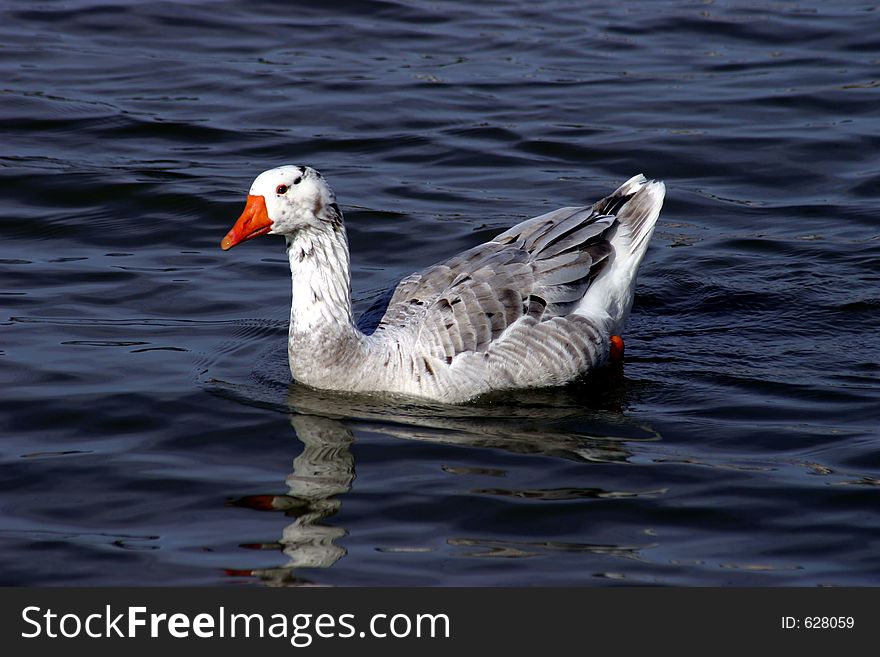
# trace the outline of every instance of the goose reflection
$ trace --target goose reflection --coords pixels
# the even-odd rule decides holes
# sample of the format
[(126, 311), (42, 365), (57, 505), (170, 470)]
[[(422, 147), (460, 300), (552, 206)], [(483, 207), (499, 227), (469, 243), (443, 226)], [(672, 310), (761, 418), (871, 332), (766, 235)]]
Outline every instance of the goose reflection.
[[(302, 570), (329, 568), (347, 554), (345, 548), (336, 543), (348, 533), (332, 522), (355, 478), (355, 461), (350, 449), (356, 432), (380, 433), (401, 439), (506, 451), (521, 454), (539, 454), (583, 462), (623, 463), (633, 454), (626, 444), (660, 438), (650, 427), (633, 422), (619, 411), (621, 390), (602, 388), (601, 395), (591, 386), (510, 394), (470, 405), (452, 407), (403, 399), (329, 393), (291, 384), (287, 398), (291, 426), (303, 446), (286, 481), (289, 491), (283, 495), (254, 495), (235, 501), (238, 506), (281, 511), (293, 519), (275, 544), (247, 544), (256, 549), (280, 549), (289, 561), (276, 568), (229, 572), (256, 576), (269, 585), (304, 585), (312, 583)], [(460, 556), (527, 555), (540, 551), (573, 550), (633, 557), (641, 546), (531, 543), (505, 545), (503, 541), (474, 538), (448, 538), (447, 545), (464, 548)], [(474, 489), (471, 493), (546, 499), (569, 499), (626, 494), (598, 489), (505, 490), (500, 489)], [(491, 470), (447, 466), (442, 469), (452, 474), (492, 474)]]
[(296, 573), (299, 569), (328, 568), (345, 555), (347, 551), (334, 542), (346, 535), (345, 529), (323, 522), (328, 518), (336, 514), (342, 503), (337, 496), (350, 491), (354, 475), (354, 459), (349, 447), (354, 439), (351, 430), (335, 419), (310, 415), (292, 414), (289, 419), (294, 432), (303, 445), (302, 452), (293, 460), (293, 470), (285, 480), (289, 490), (286, 495), (258, 495), (245, 497), (236, 501), (235, 505), (264, 510), (282, 511), (295, 520), (284, 528), (281, 538), (276, 544), (249, 544), (244, 547), (259, 549), (280, 549), (289, 559), (288, 563), (278, 568), (253, 570), (244, 572), (231, 570), (231, 574), (242, 574), (258, 576), (267, 583), (281, 585), (309, 584), (308, 580), (299, 578)]

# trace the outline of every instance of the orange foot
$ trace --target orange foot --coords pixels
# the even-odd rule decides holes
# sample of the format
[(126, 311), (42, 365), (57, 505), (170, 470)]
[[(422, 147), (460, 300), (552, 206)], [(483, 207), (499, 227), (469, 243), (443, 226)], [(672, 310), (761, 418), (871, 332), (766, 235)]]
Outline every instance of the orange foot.
[(610, 349), (609, 360), (612, 362), (622, 362), (624, 355), (624, 341), (619, 335), (612, 335), (610, 338)]

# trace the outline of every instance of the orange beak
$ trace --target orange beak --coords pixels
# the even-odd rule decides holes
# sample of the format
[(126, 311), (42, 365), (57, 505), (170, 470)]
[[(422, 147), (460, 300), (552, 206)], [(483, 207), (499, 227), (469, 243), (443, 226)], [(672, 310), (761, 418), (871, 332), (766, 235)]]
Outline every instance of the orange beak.
[(268, 233), (273, 223), (268, 216), (264, 196), (248, 195), (246, 205), (240, 217), (226, 235), (221, 242), (221, 249), (227, 250), (240, 243)]

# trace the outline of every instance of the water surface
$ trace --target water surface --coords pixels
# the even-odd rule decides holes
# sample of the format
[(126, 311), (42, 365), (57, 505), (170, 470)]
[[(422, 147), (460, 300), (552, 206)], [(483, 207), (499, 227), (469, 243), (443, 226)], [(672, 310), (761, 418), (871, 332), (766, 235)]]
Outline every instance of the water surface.
[[(65, 0), (0, 2), (0, 489), (0, 583), (18, 585), (296, 584), (355, 585), (880, 585), (880, 294), (880, 162), (880, 17), (872, 4), (761, 2), (365, 2), (164, 2)], [(362, 310), (400, 276), (479, 243), (522, 219), (562, 206), (591, 203), (637, 172), (667, 182), (668, 199), (639, 280), (623, 366), (566, 389), (510, 394), (459, 407), (320, 393), (289, 383), (285, 347), (290, 282), (280, 239), (264, 238), (223, 254), (218, 247), (257, 172), (284, 163), (307, 163), (322, 171), (337, 191), (350, 233), (357, 309)]]

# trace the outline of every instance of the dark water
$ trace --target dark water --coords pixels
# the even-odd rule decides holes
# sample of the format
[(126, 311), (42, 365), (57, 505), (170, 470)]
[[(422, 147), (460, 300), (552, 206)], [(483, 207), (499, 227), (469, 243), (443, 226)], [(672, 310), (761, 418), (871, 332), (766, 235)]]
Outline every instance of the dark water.
[[(880, 222), (880, 14), (871, 3), (707, 2), (301, 2), (0, 2), (0, 199), (0, 584), (319, 584), (337, 585), (880, 585)], [(669, 196), (639, 281), (623, 372), (607, 372), (578, 387), (505, 396), (487, 403), (448, 408), (319, 393), (289, 384), (285, 348), (290, 281), (280, 239), (265, 238), (224, 254), (218, 247), (257, 172), (290, 161), (320, 168), (335, 188), (350, 228), (358, 308), (362, 309), (396, 278), (477, 243), (520, 220), (562, 205), (590, 203), (636, 173), (666, 180)]]

